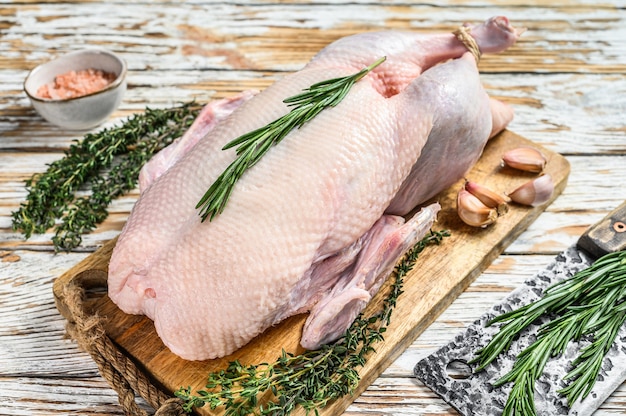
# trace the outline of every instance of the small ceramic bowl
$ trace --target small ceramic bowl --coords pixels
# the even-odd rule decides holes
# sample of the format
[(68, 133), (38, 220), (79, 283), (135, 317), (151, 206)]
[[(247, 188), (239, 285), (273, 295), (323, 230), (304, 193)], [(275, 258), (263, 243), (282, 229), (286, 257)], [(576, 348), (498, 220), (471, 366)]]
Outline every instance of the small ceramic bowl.
[[(42, 117), (51, 123), (63, 128), (74, 130), (90, 129), (104, 122), (119, 105), (126, 90), (126, 63), (112, 52), (101, 49), (87, 49), (69, 53), (34, 68), (27, 77), (24, 83), (24, 90), (30, 99), (33, 106)], [(77, 70), (96, 69), (115, 74), (115, 80), (104, 88), (95, 92), (75, 98), (59, 99), (49, 99), (37, 97), (38, 88), (46, 84), (54, 82), (55, 77), (73, 70)]]

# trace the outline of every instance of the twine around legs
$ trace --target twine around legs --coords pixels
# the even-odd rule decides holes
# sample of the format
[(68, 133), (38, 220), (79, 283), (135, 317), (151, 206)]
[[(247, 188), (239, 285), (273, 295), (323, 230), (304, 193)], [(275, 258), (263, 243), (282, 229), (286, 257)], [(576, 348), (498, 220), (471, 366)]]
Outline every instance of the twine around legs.
[(461, 26), (453, 32), (457, 39), (471, 52), (475, 59), (477, 63), (480, 61), (481, 56), (481, 52), (479, 47), (475, 39), (470, 35), (471, 28), (467, 26)]

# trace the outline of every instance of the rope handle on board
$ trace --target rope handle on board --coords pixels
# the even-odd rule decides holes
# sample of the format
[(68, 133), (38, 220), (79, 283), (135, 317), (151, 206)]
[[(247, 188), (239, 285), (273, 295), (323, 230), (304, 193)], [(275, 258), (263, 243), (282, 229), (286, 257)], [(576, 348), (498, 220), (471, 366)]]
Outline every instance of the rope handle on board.
[(106, 285), (106, 272), (93, 270), (88, 270), (76, 275), (69, 284), (63, 287), (61, 301), (72, 319), (68, 319), (66, 327), (67, 334), (76, 341), (80, 348), (90, 354), (97, 366), (100, 373), (117, 393), (119, 402), (126, 414), (136, 416), (148, 416), (147, 412), (139, 406), (136, 400), (138, 394), (156, 411), (155, 416), (181, 416), (186, 414), (182, 407), (182, 400), (171, 397), (155, 386), (147, 376), (136, 365), (131, 359), (122, 353), (107, 335), (103, 323), (104, 319), (96, 314), (92, 315), (86, 313), (85, 301), (86, 297), (86, 287), (94, 287), (94, 282)]

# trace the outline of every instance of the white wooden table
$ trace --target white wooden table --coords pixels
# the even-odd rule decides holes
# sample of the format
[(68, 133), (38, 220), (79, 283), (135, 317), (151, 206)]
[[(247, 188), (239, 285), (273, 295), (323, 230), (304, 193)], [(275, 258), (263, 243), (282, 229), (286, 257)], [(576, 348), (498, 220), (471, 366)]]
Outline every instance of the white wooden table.
[[(263, 88), (289, 71), (300, 69), (314, 53), (334, 39), (355, 32), (388, 28), (449, 31), (465, 21), (478, 22), (493, 15), (507, 15), (514, 24), (529, 28), (518, 44), (503, 55), (485, 57), (480, 65), (485, 87), (493, 95), (513, 105), (517, 114), (509, 129), (566, 156), (573, 168), (565, 192), (373, 383), (347, 411), (345, 415), (440, 415), (456, 413), (411, 375), (414, 364), (453, 336), (573, 242), (587, 228), (626, 198), (626, 0), (527, 0), (468, 0), (425, 2), (349, 0), (260, 1), (200, 0), (181, 2), (151, 1), (36, 2), (0, 0), (0, 415), (82, 414), (87, 415), (122, 415), (115, 393), (98, 373), (93, 361), (64, 336), (64, 321), (55, 308), (51, 289), (53, 280), (119, 232), (137, 196), (135, 192), (114, 202), (110, 217), (73, 252), (54, 255), (49, 234), (35, 236), (27, 241), (12, 229), (11, 216), (26, 195), (24, 180), (61, 156), (73, 140), (82, 138), (82, 133), (60, 130), (46, 123), (33, 110), (21, 86), (30, 68), (63, 52), (90, 46), (106, 47), (118, 53), (129, 63), (128, 88), (124, 101), (109, 123), (149, 107), (165, 107), (193, 99), (203, 102), (251, 88)], [(626, 413), (626, 384), (621, 386), (597, 411), (597, 416)]]

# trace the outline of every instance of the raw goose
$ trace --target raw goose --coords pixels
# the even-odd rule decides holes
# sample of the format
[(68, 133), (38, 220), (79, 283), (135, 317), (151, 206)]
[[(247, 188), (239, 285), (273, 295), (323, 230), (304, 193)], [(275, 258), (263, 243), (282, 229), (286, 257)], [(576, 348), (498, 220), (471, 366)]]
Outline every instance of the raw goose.
[[(222, 103), (232, 105), (227, 115), (207, 118), (209, 125), (201, 135), (189, 134), (193, 143), (154, 160), (157, 164), (165, 161), (166, 171), (144, 175), (143, 189), (113, 252), (109, 269), (109, 296), (125, 313), (144, 314), (153, 319), (159, 336), (174, 353), (192, 361), (225, 356), (244, 345), (265, 329), (294, 314), (310, 311), (301, 342), (305, 348), (314, 348), (339, 337), (373, 295), (403, 252), (429, 230), (439, 208), (435, 202), (406, 222), (401, 216), (460, 178), (478, 158), (488, 138), (504, 128), (513, 115), (508, 107), (488, 97), (481, 85), (475, 59), (453, 34), (422, 35), (388, 31), (356, 35), (338, 40), (321, 51), (305, 68), (280, 80), (259, 94), (250, 94)], [(234, 158), (234, 150), (222, 151), (224, 144), (289, 112), (282, 100), (321, 80), (354, 74), (383, 55), (387, 60), (355, 85), (339, 106), (325, 110), (303, 127), (293, 131), (240, 179), (223, 213), (211, 221), (202, 222), (195, 206), (209, 186)], [(500, 52), (514, 43), (518, 35), (505, 17), (496, 17), (470, 29), (482, 53)], [(207, 109), (220, 110), (221, 102)]]

